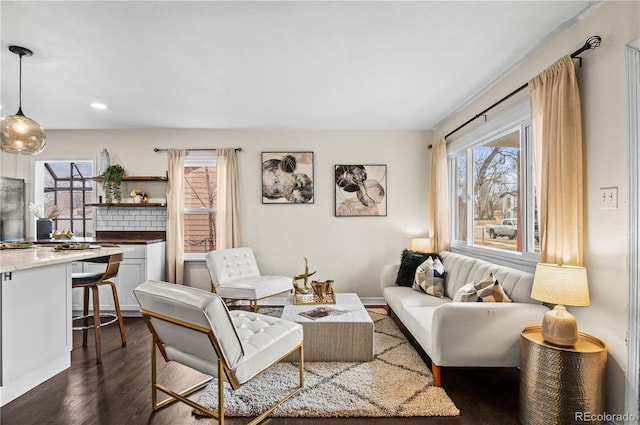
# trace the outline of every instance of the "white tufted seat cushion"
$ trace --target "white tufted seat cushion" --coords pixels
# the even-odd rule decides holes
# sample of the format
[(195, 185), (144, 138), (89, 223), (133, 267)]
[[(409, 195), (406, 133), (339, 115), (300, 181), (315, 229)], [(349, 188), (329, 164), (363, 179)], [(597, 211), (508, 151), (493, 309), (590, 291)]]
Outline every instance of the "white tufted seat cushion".
[(282, 293), (292, 289), (292, 278), (285, 276), (261, 276), (253, 251), (250, 247), (241, 247), (222, 250), (212, 251), (205, 255), (205, 260), (217, 293), (223, 298), (236, 299), (250, 299), (255, 300)]
[(297, 323), (256, 313), (235, 310), (230, 312), (234, 326), (242, 345), (244, 356), (232, 372), (239, 383), (243, 383), (247, 381), (281, 357), (283, 352), (289, 352), (302, 342), (303, 336), (302, 326)]
[[(244, 311), (229, 311), (220, 297), (216, 294), (185, 286), (156, 281), (147, 281), (135, 288), (134, 292), (142, 309), (211, 329), (219, 344), (224, 358), (236, 380), (241, 384), (248, 380), (302, 343), (303, 333), (301, 324), (282, 319)], [(203, 373), (213, 376), (217, 375), (217, 356), (211, 343), (205, 334), (171, 323), (154, 318), (151, 319), (169, 359), (189, 366)]]

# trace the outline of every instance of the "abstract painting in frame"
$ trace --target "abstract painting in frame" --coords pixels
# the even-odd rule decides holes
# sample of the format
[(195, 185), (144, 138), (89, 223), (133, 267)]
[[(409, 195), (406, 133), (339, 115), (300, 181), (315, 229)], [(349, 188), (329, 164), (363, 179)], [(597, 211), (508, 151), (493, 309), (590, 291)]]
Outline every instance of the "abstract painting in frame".
[(335, 217), (354, 216), (387, 216), (387, 165), (335, 165)]
[(310, 204), (314, 202), (314, 185), (313, 152), (262, 152), (262, 204)]

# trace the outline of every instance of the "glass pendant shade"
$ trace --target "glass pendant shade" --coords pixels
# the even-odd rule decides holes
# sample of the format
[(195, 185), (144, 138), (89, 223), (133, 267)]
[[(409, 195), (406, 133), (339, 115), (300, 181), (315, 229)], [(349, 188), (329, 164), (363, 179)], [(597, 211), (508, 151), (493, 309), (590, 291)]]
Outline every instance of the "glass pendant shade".
[(8, 50), (20, 57), (19, 88), (19, 107), (16, 115), (10, 115), (0, 118), (0, 131), (1, 147), (2, 151), (10, 153), (28, 155), (36, 155), (42, 152), (46, 143), (46, 135), (42, 127), (35, 121), (25, 116), (21, 109), (22, 89), (22, 56), (30, 56), (34, 53), (25, 47), (11, 45)]
[(44, 150), (46, 142), (46, 134), (42, 127), (35, 121), (27, 117), (20, 110), (14, 115), (5, 116), (0, 119), (1, 143), (1, 150), (10, 153), (29, 155), (36, 155), (40, 153)]

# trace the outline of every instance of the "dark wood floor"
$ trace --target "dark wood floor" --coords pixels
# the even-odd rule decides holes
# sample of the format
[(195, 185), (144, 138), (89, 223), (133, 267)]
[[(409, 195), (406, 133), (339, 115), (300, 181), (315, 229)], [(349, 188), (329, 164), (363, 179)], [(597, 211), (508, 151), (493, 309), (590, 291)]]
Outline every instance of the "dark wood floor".
[[(161, 425), (218, 424), (215, 419), (198, 419), (191, 416), (191, 408), (181, 403), (176, 403), (155, 413), (150, 408), (150, 336), (141, 318), (126, 318), (125, 322), (128, 345), (125, 349), (120, 347), (117, 325), (103, 328), (103, 366), (96, 366), (94, 348), (91, 342), (87, 349), (82, 348), (78, 333), (74, 333), (74, 345), (71, 368), (59, 374), (2, 408), (0, 414), (0, 424), (5, 425), (130, 425), (146, 424)], [(443, 370), (444, 388), (461, 412), (459, 417), (399, 418), (357, 418), (325, 419), (269, 418), (263, 423), (271, 425), (313, 424), (380, 425), (449, 424), (453, 425), (504, 424), (518, 424), (518, 369), (449, 368)], [(187, 384), (193, 382), (198, 375), (191, 370), (175, 364), (165, 364), (161, 360), (160, 379)], [(226, 423), (234, 425), (248, 422), (246, 418), (227, 418)]]

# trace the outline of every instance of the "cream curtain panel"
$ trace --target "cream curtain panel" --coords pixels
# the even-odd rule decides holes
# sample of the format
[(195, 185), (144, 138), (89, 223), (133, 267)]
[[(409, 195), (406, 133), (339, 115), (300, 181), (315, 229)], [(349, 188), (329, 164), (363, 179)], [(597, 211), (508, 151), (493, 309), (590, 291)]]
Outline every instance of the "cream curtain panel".
[(536, 187), (539, 218), (539, 232), (541, 236), (541, 262), (547, 263), (573, 265), (584, 265), (584, 207), (583, 174), (582, 129), (580, 99), (575, 66), (569, 55), (559, 60), (529, 82), (536, 171)]
[(170, 282), (178, 284), (183, 284), (184, 272), (184, 167), (186, 152), (184, 149), (168, 149), (168, 159), (167, 211), (167, 222), (166, 239), (167, 243), (166, 262), (166, 279)]
[(448, 199), (449, 194), (448, 189), (448, 177), (447, 154), (446, 141), (443, 139), (432, 143), (432, 155), (430, 175), (429, 205), (430, 229), (430, 236), (433, 242), (435, 252), (439, 252), (450, 248), (450, 237)]
[(240, 213), (238, 171), (236, 152), (234, 148), (217, 149), (217, 191), (216, 240), (216, 249), (223, 249), (239, 247), (241, 238)]

